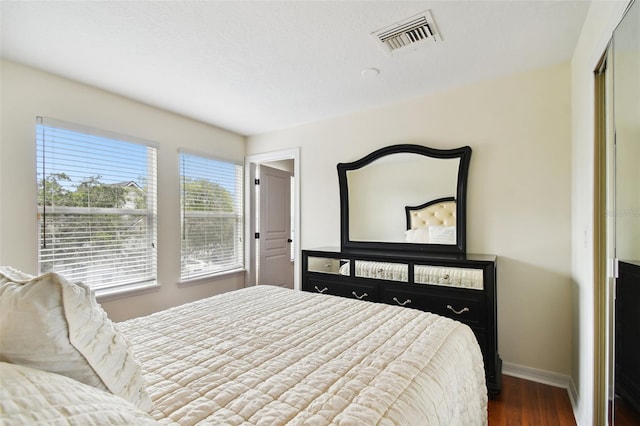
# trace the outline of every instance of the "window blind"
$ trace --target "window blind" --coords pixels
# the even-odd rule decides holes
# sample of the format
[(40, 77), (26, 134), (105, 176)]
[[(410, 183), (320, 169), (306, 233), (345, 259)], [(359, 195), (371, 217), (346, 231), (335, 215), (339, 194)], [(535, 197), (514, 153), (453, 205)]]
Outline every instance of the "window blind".
[(235, 163), (180, 151), (182, 237), (181, 252), (181, 280), (188, 280), (203, 277), (217, 273), (242, 268), (243, 262), (243, 166)]
[(40, 235), (38, 259), (41, 273), (54, 271), (73, 281), (81, 281), (95, 289), (101, 289), (148, 283), (156, 281), (157, 257), (156, 251), (157, 231), (156, 196), (157, 169), (157, 148), (150, 142), (50, 119), (38, 117), (36, 128), (38, 203)]

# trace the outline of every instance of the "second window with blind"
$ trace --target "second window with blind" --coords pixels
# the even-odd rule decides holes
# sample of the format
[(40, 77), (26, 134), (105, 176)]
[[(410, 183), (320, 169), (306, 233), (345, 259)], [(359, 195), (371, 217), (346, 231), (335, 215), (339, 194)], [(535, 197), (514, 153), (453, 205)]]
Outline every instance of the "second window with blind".
[(188, 152), (180, 151), (181, 231), (181, 281), (188, 281), (243, 268), (243, 168), (242, 164), (214, 158)]

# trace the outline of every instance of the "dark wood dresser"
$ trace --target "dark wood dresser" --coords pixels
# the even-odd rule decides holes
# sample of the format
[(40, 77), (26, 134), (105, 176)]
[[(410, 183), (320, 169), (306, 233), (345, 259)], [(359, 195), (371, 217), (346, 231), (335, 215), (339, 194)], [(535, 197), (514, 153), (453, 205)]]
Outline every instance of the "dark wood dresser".
[(489, 396), (495, 396), (500, 392), (502, 363), (498, 353), (496, 295), (496, 255), (442, 254), (373, 253), (369, 251), (341, 251), (335, 247), (302, 251), (302, 290), (406, 307), (431, 312), (452, 318), (468, 325), (474, 332), (483, 353)]
[(640, 358), (638, 354), (640, 350), (640, 262), (619, 261), (619, 275), (616, 281), (615, 314), (615, 388), (616, 396), (621, 398), (630, 406), (640, 413)]

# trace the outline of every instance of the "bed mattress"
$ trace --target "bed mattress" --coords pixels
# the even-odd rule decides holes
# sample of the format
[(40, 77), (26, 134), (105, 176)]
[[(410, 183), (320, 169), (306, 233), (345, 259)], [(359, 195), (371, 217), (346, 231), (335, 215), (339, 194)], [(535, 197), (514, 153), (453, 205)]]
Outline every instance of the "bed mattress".
[(258, 286), (219, 295), (147, 316), (119, 323), (119, 327), (131, 342), (135, 355), (141, 363), (154, 408), (150, 414), (162, 424), (301, 425), (487, 425), (487, 394), (482, 356), (473, 332), (465, 325), (447, 318), (416, 310), (268, 286)]

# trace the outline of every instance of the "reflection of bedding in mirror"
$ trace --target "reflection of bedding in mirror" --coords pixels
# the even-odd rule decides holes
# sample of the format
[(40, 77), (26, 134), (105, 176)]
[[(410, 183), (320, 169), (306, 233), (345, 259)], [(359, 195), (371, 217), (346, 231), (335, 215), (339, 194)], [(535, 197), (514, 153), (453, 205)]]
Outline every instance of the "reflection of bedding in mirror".
[(406, 242), (414, 243), (431, 244), (455, 244), (456, 240), (455, 233), (455, 225), (453, 226), (431, 225), (433, 226), (427, 226), (423, 228), (411, 229), (406, 231)]
[[(481, 290), (484, 288), (483, 283), (483, 271), (479, 269), (448, 267), (424, 265), (414, 265), (414, 282), (417, 284), (426, 284), (475, 289)], [(355, 260), (355, 276), (359, 277), (379, 279), (404, 282), (408, 282), (408, 265), (404, 264), (387, 262), (363, 261)], [(342, 275), (350, 275), (350, 264), (347, 262), (340, 267), (339, 273)]]
[[(383, 279), (395, 281), (408, 282), (408, 265), (385, 262), (362, 261), (356, 260), (355, 263), (355, 276), (359, 277)], [(348, 263), (341, 268), (341, 273), (348, 275), (350, 271)]]
[(455, 235), (455, 226), (428, 226), (429, 234), (429, 243), (442, 244), (455, 244), (456, 240)]
[[(460, 163), (460, 158), (447, 159), (433, 158), (411, 153), (396, 153), (377, 160), (359, 169), (346, 171), (349, 190), (349, 239), (355, 241), (407, 242), (405, 205), (421, 205), (428, 201), (446, 197), (455, 197), (457, 190), (458, 171)], [(433, 229), (433, 234), (437, 236), (438, 242), (433, 241), (428, 230), (421, 235), (410, 236), (414, 241), (442, 244), (455, 244), (455, 220), (452, 227), (448, 222), (447, 229)]]
[(417, 284), (431, 284), (455, 287), (459, 287), (482, 290), (484, 288), (483, 281), (483, 271), (479, 269), (462, 268), (419, 265), (415, 265), (414, 270), (414, 282)]

